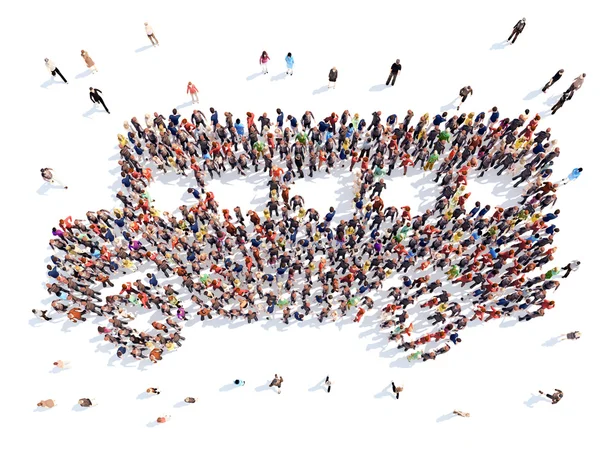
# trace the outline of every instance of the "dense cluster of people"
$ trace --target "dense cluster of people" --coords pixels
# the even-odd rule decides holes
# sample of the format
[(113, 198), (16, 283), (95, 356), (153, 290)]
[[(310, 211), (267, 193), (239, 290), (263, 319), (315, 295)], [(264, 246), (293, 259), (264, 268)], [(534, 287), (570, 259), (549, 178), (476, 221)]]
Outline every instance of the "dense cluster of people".
[[(488, 321), (514, 315), (526, 321), (542, 316), (555, 306), (550, 294), (561, 285), (557, 278), (568, 275), (579, 263), (554, 266), (556, 222), (561, 210), (552, 210), (560, 184), (551, 181), (553, 161), (561, 152), (549, 129), (540, 128), (540, 116), (526, 110), (516, 118), (502, 118), (496, 106), (488, 112), (415, 116), (410, 109), (403, 118), (374, 111), (368, 121), (346, 110), (317, 120), (309, 110), (298, 118), (279, 109), (275, 119), (247, 111), (244, 123), (226, 111), (223, 123), (214, 107), (208, 115), (197, 109), (186, 119), (175, 109), (166, 117), (157, 112), (124, 123), (124, 132), (118, 135), (122, 188), (116, 195), (121, 204), (112, 210), (89, 211), (85, 220), (62, 219), (52, 231), (48, 292), (56, 297), (51, 304), (55, 313), (65, 313), (71, 322), (85, 321), (90, 314), (107, 319), (97, 330), (117, 347), (117, 355), (158, 362), (164, 353), (183, 345), (182, 326), (194, 313), (202, 320), (279, 320), (287, 323), (315, 319), (322, 323), (343, 320), (358, 322), (368, 313), (380, 316), (379, 327), (400, 350), (407, 351), (409, 361), (434, 359), (462, 341), (458, 334), (472, 321)], [(337, 220), (334, 206), (324, 213), (306, 205), (295, 179), (315, 176), (321, 172), (348, 170), (354, 173), (354, 215), (348, 220)], [(236, 171), (241, 177), (253, 170), (268, 173), (269, 199), (263, 211), (221, 208), (206, 179), (220, 176), (225, 171)], [(432, 208), (416, 215), (408, 206), (385, 205), (381, 195), (388, 177), (397, 176), (396, 168), (406, 175), (409, 170), (434, 171), (440, 191)], [(509, 172), (515, 187), (526, 183), (520, 204), (505, 208), (475, 203), (467, 209), (469, 179), (491, 172)], [(180, 206), (176, 214), (156, 210), (148, 189), (158, 172), (194, 175), (195, 185), (187, 190), (195, 204)], [(161, 310), (164, 319), (154, 321), (149, 329), (139, 330), (130, 326), (133, 307)], [(146, 270), (146, 275), (114, 289), (113, 278)], [(382, 293), (386, 279), (393, 287)], [(453, 285), (465, 288), (457, 295)]]

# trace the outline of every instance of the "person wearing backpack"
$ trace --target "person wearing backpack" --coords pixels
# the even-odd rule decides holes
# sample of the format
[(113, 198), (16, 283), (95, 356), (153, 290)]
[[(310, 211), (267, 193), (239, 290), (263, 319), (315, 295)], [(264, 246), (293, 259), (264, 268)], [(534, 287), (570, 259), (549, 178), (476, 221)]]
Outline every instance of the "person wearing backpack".
[(507, 40), (508, 41), (512, 39), (511, 45), (514, 44), (517, 38), (523, 31), (526, 25), (526, 19), (524, 18), (520, 20), (514, 25), (514, 26), (511, 34)]

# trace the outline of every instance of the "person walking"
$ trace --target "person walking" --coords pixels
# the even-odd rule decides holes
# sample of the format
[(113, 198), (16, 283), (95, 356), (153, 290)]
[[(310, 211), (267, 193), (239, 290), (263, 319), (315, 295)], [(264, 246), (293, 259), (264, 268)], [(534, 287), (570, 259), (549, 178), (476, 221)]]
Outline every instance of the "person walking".
[(396, 395), (396, 399), (399, 399), (399, 395), (403, 390), (404, 389), (403, 386), (396, 386), (393, 380), (391, 383), (392, 390), (395, 395)]
[(171, 416), (169, 415), (161, 415), (163, 416), (159, 416), (156, 420), (157, 423), (166, 423), (169, 419), (170, 421)]
[(64, 187), (64, 189), (68, 189), (68, 186), (64, 185), (61, 181), (55, 178), (51, 168), (42, 168), (41, 170), (40, 168), (41, 175), (44, 181), (48, 182), (48, 183), (53, 185), (57, 184)]
[(97, 405), (97, 403), (95, 399), (86, 398), (82, 398), (78, 400), (78, 404), (82, 407), (86, 407), (84, 408), (95, 406)]
[(569, 333), (560, 335), (559, 337), (559, 341), (562, 340), (576, 340), (580, 339), (581, 335), (582, 334), (578, 331), (574, 331)]
[(459, 96), (461, 97), (461, 101), (458, 107), (457, 106), (457, 110), (460, 110), (460, 106), (464, 103), (468, 96), (469, 95), (473, 95), (473, 91), (471, 87), (472, 86), (464, 86), (459, 92)]
[(470, 413), (466, 412), (463, 412), (459, 410), (455, 410), (454, 409), (453, 414), (463, 417), (470, 417)]
[(576, 271), (578, 270), (581, 263), (580, 261), (576, 260), (570, 262), (567, 266), (561, 268), (564, 270), (567, 272), (561, 277), (563, 278), (567, 278), (572, 271)]
[(197, 402), (198, 398), (190, 397), (186, 397), (184, 400), (185, 403), (192, 404)]
[(159, 388), (155, 387), (151, 387), (147, 389), (146, 388), (146, 393), (150, 394), (159, 395), (160, 393), (160, 392)]
[(286, 57), (285, 59), (287, 67), (286, 72), (286, 74), (291, 75), (293, 75), (293, 67), (295, 62), (291, 52), (289, 52)]
[(93, 73), (99, 72), (98, 71), (94, 62), (89, 55), (87, 51), (83, 50), (81, 50), (81, 55), (86, 65), (91, 71)]
[(49, 399), (47, 400), (43, 400), (37, 403), (37, 406), (43, 408), (47, 408), (49, 409), (55, 407), (53, 406), (57, 406), (57, 402), (55, 400)]
[(390, 80), (391, 81), (391, 85), (394, 86), (398, 73), (401, 71), (402, 67), (399, 59), (395, 59), (397, 60), (391, 65), (390, 72), (388, 78), (386, 82), (386, 86), (390, 84)]
[(102, 105), (108, 114), (110, 114), (110, 112), (104, 102), (104, 101), (100, 95), (102, 91), (98, 89), (90, 87), (90, 92), (89, 94), (91, 99), (94, 104), (98, 103), (102, 104)]
[(564, 394), (561, 390), (557, 389), (554, 390), (556, 391), (552, 394), (546, 394), (540, 390), (538, 391), (540, 395), (544, 395), (552, 401), (552, 405), (557, 403), (562, 399)]
[(56, 66), (53, 61), (48, 58), (45, 58), (45, 64), (47, 69), (51, 74), (53, 77), (57, 75), (59, 75), (62, 80), (67, 84), (68, 84), (68, 82), (60, 71)]
[(261, 66), (263, 75), (268, 73), (268, 69), (267, 64), (270, 59), (266, 51), (263, 51), (259, 59), (259, 62)]
[(280, 394), (281, 392), (281, 385), (283, 381), (284, 381), (282, 377), (275, 374), (274, 378), (271, 382), (269, 386), (269, 387), (273, 387), (273, 386), (277, 387), (277, 393)]
[(572, 83), (566, 92), (566, 93), (570, 94), (567, 100), (571, 100), (575, 92), (576, 91), (580, 89), (583, 84), (586, 75), (587, 74), (583, 73), (581, 75), (574, 79)]
[(47, 314), (47, 310), (44, 310), (32, 309), (32, 313), (37, 317), (38, 317), (47, 321), (49, 321), (52, 319), (45, 314)]
[(245, 385), (245, 381), (239, 379), (235, 379), (237, 380), (234, 380), (234, 385), (239, 386), (243, 386)]
[(198, 96), (198, 90), (194, 84), (190, 81), (189, 80), (187, 87), (187, 93), (191, 95), (192, 100), (192, 104), (197, 103), (199, 103)]
[(565, 185), (572, 181), (576, 180), (580, 175), (583, 169), (581, 168), (574, 168), (570, 174), (566, 177), (559, 181), (558, 185)]
[(327, 393), (330, 393), (331, 391), (331, 387), (333, 383), (330, 379), (329, 374), (324, 381), (325, 386), (327, 386)]
[(569, 100), (569, 92), (565, 91), (561, 96), (557, 102), (557, 103), (552, 106), (551, 110), (551, 114), (554, 115), (559, 109), (563, 107), (564, 103), (568, 100)]
[(154, 34), (153, 28), (146, 22), (144, 23), (146, 33), (153, 46), (157, 46), (159, 45), (159, 41), (157, 39)]
[(559, 80), (562, 76), (564, 72), (564, 69), (559, 69), (556, 73), (545, 85), (542, 89), (542, 92), (546, 93), (547, 90)]
[(333, 82), (333, 87), (335, 90), (338, 74), (338, 72), (335, 66), (330, 70), (328, 78), (328, 89), (332, 87), (331, 85)]
[(70, 362), (68, 361), (59, 360), (54, 362), (53, 361), (53, 366), (57, 367), (57, 368), (62, 370), (71, 368), (70, 367)]
[(514, 44), (517, 39), (517, 38), (523, 31), (526, 25), (526, 19), (524, 18), (520, 20), (514, 25), (514, 26), (511, 34), (507, 40), (508, 41), (512, 39), (511, 45)]

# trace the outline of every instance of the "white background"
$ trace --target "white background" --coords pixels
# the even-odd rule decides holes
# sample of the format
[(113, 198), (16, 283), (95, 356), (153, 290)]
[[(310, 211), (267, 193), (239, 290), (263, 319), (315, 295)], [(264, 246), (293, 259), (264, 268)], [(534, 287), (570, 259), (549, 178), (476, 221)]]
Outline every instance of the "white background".
[[(303, 2), (70, 2), (55, 0), (51, 2), (13, 2), (3, 7), (0, 30), (3, 49), (2, 74), (3, 169), (2, 272), (4, 315), (2, 358), (3, 377), (2, 438), (12, 449), (41, 444), (48, 448), (97, 448), (134, 446), (160, 448), (182, 443), (220, 449), (247, 446), (254, 448), (363, 448), (443, 445), (447, 448), (562, 447), (597, 448), (597, 328), (592, 309), (597, 301), (593, 276), (597, 276), (594, 197), (599, 186), (594, 167), (598, 90), (598, 28), (592, 2), (505, 1), (500, 3), (431, 1)], [(43, 287), (51, 227), (65, 216), (83, 217), (86, 211), (112, 207), (118, 182), (116, 138), (123, 120), (157, 111), (166, 115), (177, 104), (187, 118), (192, 113), (185, 91), (188, 80), (198, 86), (202, 110), (230, 111), (239, 118), (248, 110), (274, 118), (277, 106), (297, 117), (310, 108), (318, 118), (347, 109), (367, 117), (376, 109), (403, 117), (409, 107), (417, 116), (448, 106), (466, 83), (475, 89), (462, 110), (478, 112), (498, 105), (502, 117), (546, 111), (581, 71), (588, 74), (584, 85), (556, 116), (543, 118), (541, 129), (550, 126), (563, 152), (555, 165), (555, 178), (563, 178), (574, 166), (586, 169), (578, 181), (561, 189), (557, 262), (563, 265), (577, 257), (583, 264), (552, 297), (558, 304), (544, 318), (517, 324), (510, 320), (470, 327), (462, 333), (463, 343), (435, 361), (407, 367), (392, 346), (383, 347), (366, 324), (278, 327), (264, 323), (187, 327), (184, 347), (150, 368), (114, 359), (114, 349), (98, 340), (94, 324), (39, 323), (29, 312), (49, 299)], [(256, 206), (266, 195), (265, 178), (210, 184), (223, 206)], [(294, 189), (320, 210), (340, 202), (349, 179), (320, 175), (313, 182), (297, 183)], [(410, 177), (390, 183), (384, 198), (387, 204), (420, 206), (419, 190), (430, 187), (415, 170)], [(171, 184), (152, 188), (159, 209), (171, 209), (189, 198), (171, 176)], [(474, 199), (500, 194), (494, 204), (504, 204), (504, 179), (492, 176), (487, 184), (470, 182)], [(51, 167), (70, 189), (47, 189), (39, 175), (40, 167)], [(112, 114), (90, 110), (89, 86), (101, 89)], [(394, 59), (400, 58), (404, 68), (394, 88), (381, 89)], [(42, 59), (50, 57), (71, 83), (51, 83)], [(539, 388), (548, 391), (563, 389), (566, 397), (557, 405), (531, 397)], [(515, 22), (525, 15), (528, 25), (515, 45), (502, 47)], [(78, 413), (72, 409), (79, 397), (95, 397), (101, 405)], [(282, 396), (264, 388), (275, 372), (285, 377)], [(546, 94), (537, 91), (560, 68), (566, 69), (563, 79)], [(161, 47), (149, 48), (142, 22), (151, 22)], [(259, 74), (258, 56), (264, 48), (272, 58), (268, 76)], [(555, 343), (554, 336), (576, 330), (583, 332), (581, 341)], [(101, 72), (89, 75), (79, 52), (86, 49)], [(340, 73), (336, 90), (325, 90), (329, 68), (335, 65)], [(296, 59), (295, 75), (286, 78), (284, 58), (290, 50)], [(328, 373), (335, 382), (331, 395), (314, 388)], [(53, 374), (52, 360), (71, 359), (73, 369)], [(36, 411), (36, 402), (53, 397), (60, 406), (44, 412)], [(388, 393), (391, 379), (406, 386), (398, 402)], [(146, 399), (139, 395), (149, 386), (160, 386), (162, 395)], [(161, 414), (172, 414), (172, 421), (161, 426), (148, 426)], [(449, 417), (453, 408), (471, 412), (472, 418)], [(247, 386), (230, 391), (228, 384), (240, 376)], [(198, 404), (180, 406), (185, 396), (198, 396)]]

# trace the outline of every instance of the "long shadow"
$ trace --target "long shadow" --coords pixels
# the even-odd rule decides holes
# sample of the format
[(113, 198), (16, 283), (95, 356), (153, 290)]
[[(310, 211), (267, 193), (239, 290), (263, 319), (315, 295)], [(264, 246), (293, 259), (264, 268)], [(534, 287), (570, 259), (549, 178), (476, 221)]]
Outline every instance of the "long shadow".
[(494, 44), (490, 47), (490, 50), (501, 50), (508, 46), (509, 45), (508, 41), (504, 40)]
[(542, 91), (541, 89), (537, 89), (533, 91), (532, 91), (522, 99), (526, 101), (531, 100), (537, 97)]
[(286, 78), (287, 74), (286, 72), (283, 72), (271, 77), (270, 81), (278, 81), (282, 80)]
[(246, 79), (247, 81), (251, 81), (257, 78), (261, 75), (263, 75), (263, 73), (262, 71), (249, 75)]
[(237, 387), (234, 383), (230, 383), (226, 384), (219, 389), (219, 392), (227, 392), (233, 390)]
[(391, 383), (385, 386), (380, 392), (374, 395), (374, 398), (379, 399), (391, 397), (389, 398), (396, 400), (396, 396), (395, 395), (391, 390)]
[(547, 347), (552, 347), (559, 343), (561, 341), (559, 337), (552, 337), (542, 344), (542, 346)]
[(372, 92), (377, 92), (382, 91), (388, 87), (389, 87), (388, 85), (384, 84), (378, 84), (373, 86), (368, 90)]
[(54, 79), (56, 78), (52, 77), (40, 85), (41, 88), (48, 89), (49, 87), (50, 86), (54, 84), (64, 84), (64, 82), (62, 82), (62, 79), (60, 82)]
[(76, 79), (80, 79), (84, 78), (88, 76), (92, 73), (92, 71), (88, 69), (75, 76)]
[(321, 87), (317, 89), (315, 89), (312, 93), (312, 95), (317, 95), (325, 92), (329, 89), (327, 85), (325, 85)]
[(537, 403), (545, 401), (546, 399), (539, 394), (531, 394), (530, 398), (522, 403), (529, 408), (533, 408)]
[(175, 109), (180, 110), (180, 109), (184, 109), (192, 105), (194, 103), (190, 100), (176, 106)]
[(82, 116), (88, 119), (91, 119), (91, 116), (96, 113), (100, 111), (100, 110), (97, 106), (93, 105), (89, 110), (82, 114)]
[(441, 423), (442, 422), (447, 421), (457, 416), (453, 413), (448, 413), (437, 418), (436, 421), (437, 423)]
[(140, 53), (148, 49), (153, 47), (153, 45), (149, 44), (138, 48), (133, 52), (137, 53)]

